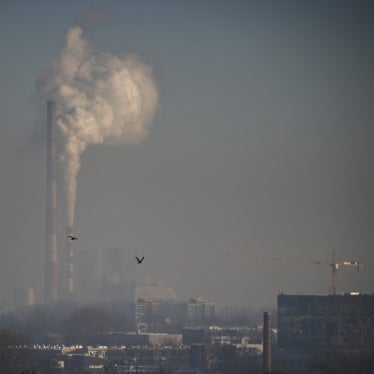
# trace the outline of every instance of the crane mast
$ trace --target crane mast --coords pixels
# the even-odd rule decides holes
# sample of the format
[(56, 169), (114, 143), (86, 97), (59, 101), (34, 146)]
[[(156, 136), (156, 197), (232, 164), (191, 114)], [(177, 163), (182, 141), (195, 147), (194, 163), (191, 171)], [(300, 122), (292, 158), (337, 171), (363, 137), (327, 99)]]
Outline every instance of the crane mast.
[(331, 285), (330, 294), (336, 295), (338, 287), (338, 272), (341, 266), (346, 266), (355, 267), (358, 271), (363, 270), (363, 263), (356, 261), (345, 261), (338, 263), (335, 251), (334, 249), (332, 252), (332, 258), (330, 262), (322, 261), (318, 260), (314, 260), (295, 258), (288, 258), (276, 256), (269, 256), (253, 254), (249, 254), (227, 253), (226, 256), (238, 257), (243, 258), (251, 259), (268, 260), (286, 262), (302, 263), (306, 263), (318, 265), (329, 265), (331, 269)]

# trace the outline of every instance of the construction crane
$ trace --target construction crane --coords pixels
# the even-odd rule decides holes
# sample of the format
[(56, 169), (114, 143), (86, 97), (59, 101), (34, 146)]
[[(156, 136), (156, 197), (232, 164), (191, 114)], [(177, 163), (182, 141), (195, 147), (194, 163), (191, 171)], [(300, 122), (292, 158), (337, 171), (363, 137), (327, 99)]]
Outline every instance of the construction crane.
[(329, 263), (328, 261), (313, 260), (294, 258), (287, 258), (275, 256), (268, 256), (253, 254), (247, 254), (227, 253), (226, 256), (238, 257), (243, 258), (264, 260), (268, 260), (285, 262), (306, 263), (318, 265), (329, 265), (331, 268), (331, 292), (334, 296), (337, 291), (338, 275), (338, 271), (342, 266), (346, 266), (355, 267), (358, 271), (363, 270), (363, 263), (356, 261), (344, 261), (339, 263), (336, 258), (335, 249), (332, 252), (332, 259)]

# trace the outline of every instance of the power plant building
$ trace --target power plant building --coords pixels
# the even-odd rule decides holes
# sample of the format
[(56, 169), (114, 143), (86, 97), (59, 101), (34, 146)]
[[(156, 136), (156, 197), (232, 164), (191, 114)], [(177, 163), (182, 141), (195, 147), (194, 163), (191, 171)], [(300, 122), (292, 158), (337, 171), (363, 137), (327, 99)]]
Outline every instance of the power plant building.
[(331, 349), (354, 352), (374, 352), (374, 294), (351, 293), (342, 295), (278, 295), (278, 344), (282, 348), (313, 350)]
[(91, 249), (83, 250), (81, 249), (76, 251), (74, 260), (75, 264), (74, 276), (76, 285), (75, 286), (78, 297), (82, 302), (105, 301), (114, 301), (112, 300), (134, 302), (134, 288), (136, 273), (134, 269), (134, 259), (131, 253), (122, 248), (110, 248), (98, 250)]
[(32, 288), (28, 288), (18, 287), (13, 289), (13, 305), (14, 309), (33, 306), (35, 303), (35, 298), (34, 289)]

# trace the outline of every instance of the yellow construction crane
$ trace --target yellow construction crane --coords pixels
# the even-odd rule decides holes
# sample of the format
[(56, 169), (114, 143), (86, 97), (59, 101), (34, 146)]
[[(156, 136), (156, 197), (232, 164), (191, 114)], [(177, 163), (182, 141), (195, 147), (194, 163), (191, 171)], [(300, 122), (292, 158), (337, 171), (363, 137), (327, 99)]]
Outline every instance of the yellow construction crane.
[(338, 270), (343, 266), (348, 266), (355, 267), (358, 271), (363, 270), (363, 263), (356, 261), (348, 261), (338, 262), (335, 253), (335, 249), (332, 252), (332, 259), (330, 262), (317, 260), (313, 260), (294, 258), (287, 258), (275, 256), (268, 256), (253, 254), (249, 254), (227, 253), (226, 256), (238, 257), (243, 258), (265, 260), (269, 260), (285, 262), (308, 263), (318, 265), (329, 265), (332, 271), (331, 286), (331, 292), (334, 296), (337, 292), (338, 274)]

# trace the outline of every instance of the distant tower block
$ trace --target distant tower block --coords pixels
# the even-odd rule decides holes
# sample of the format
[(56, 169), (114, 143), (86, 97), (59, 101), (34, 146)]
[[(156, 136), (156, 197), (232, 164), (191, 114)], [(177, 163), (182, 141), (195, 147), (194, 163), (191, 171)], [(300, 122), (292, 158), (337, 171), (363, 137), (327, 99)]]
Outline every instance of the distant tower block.
[(46, 201), (46, 218), (45, 255), (45, 270), (44, 297), (45, 303), (51, 303), (57, 300), (58, 285), (57, 254), (56, 225), (56, 147), (55, 143), (56, 137), (56, 104), (52, 101), (47, 101), (47, 158)]

